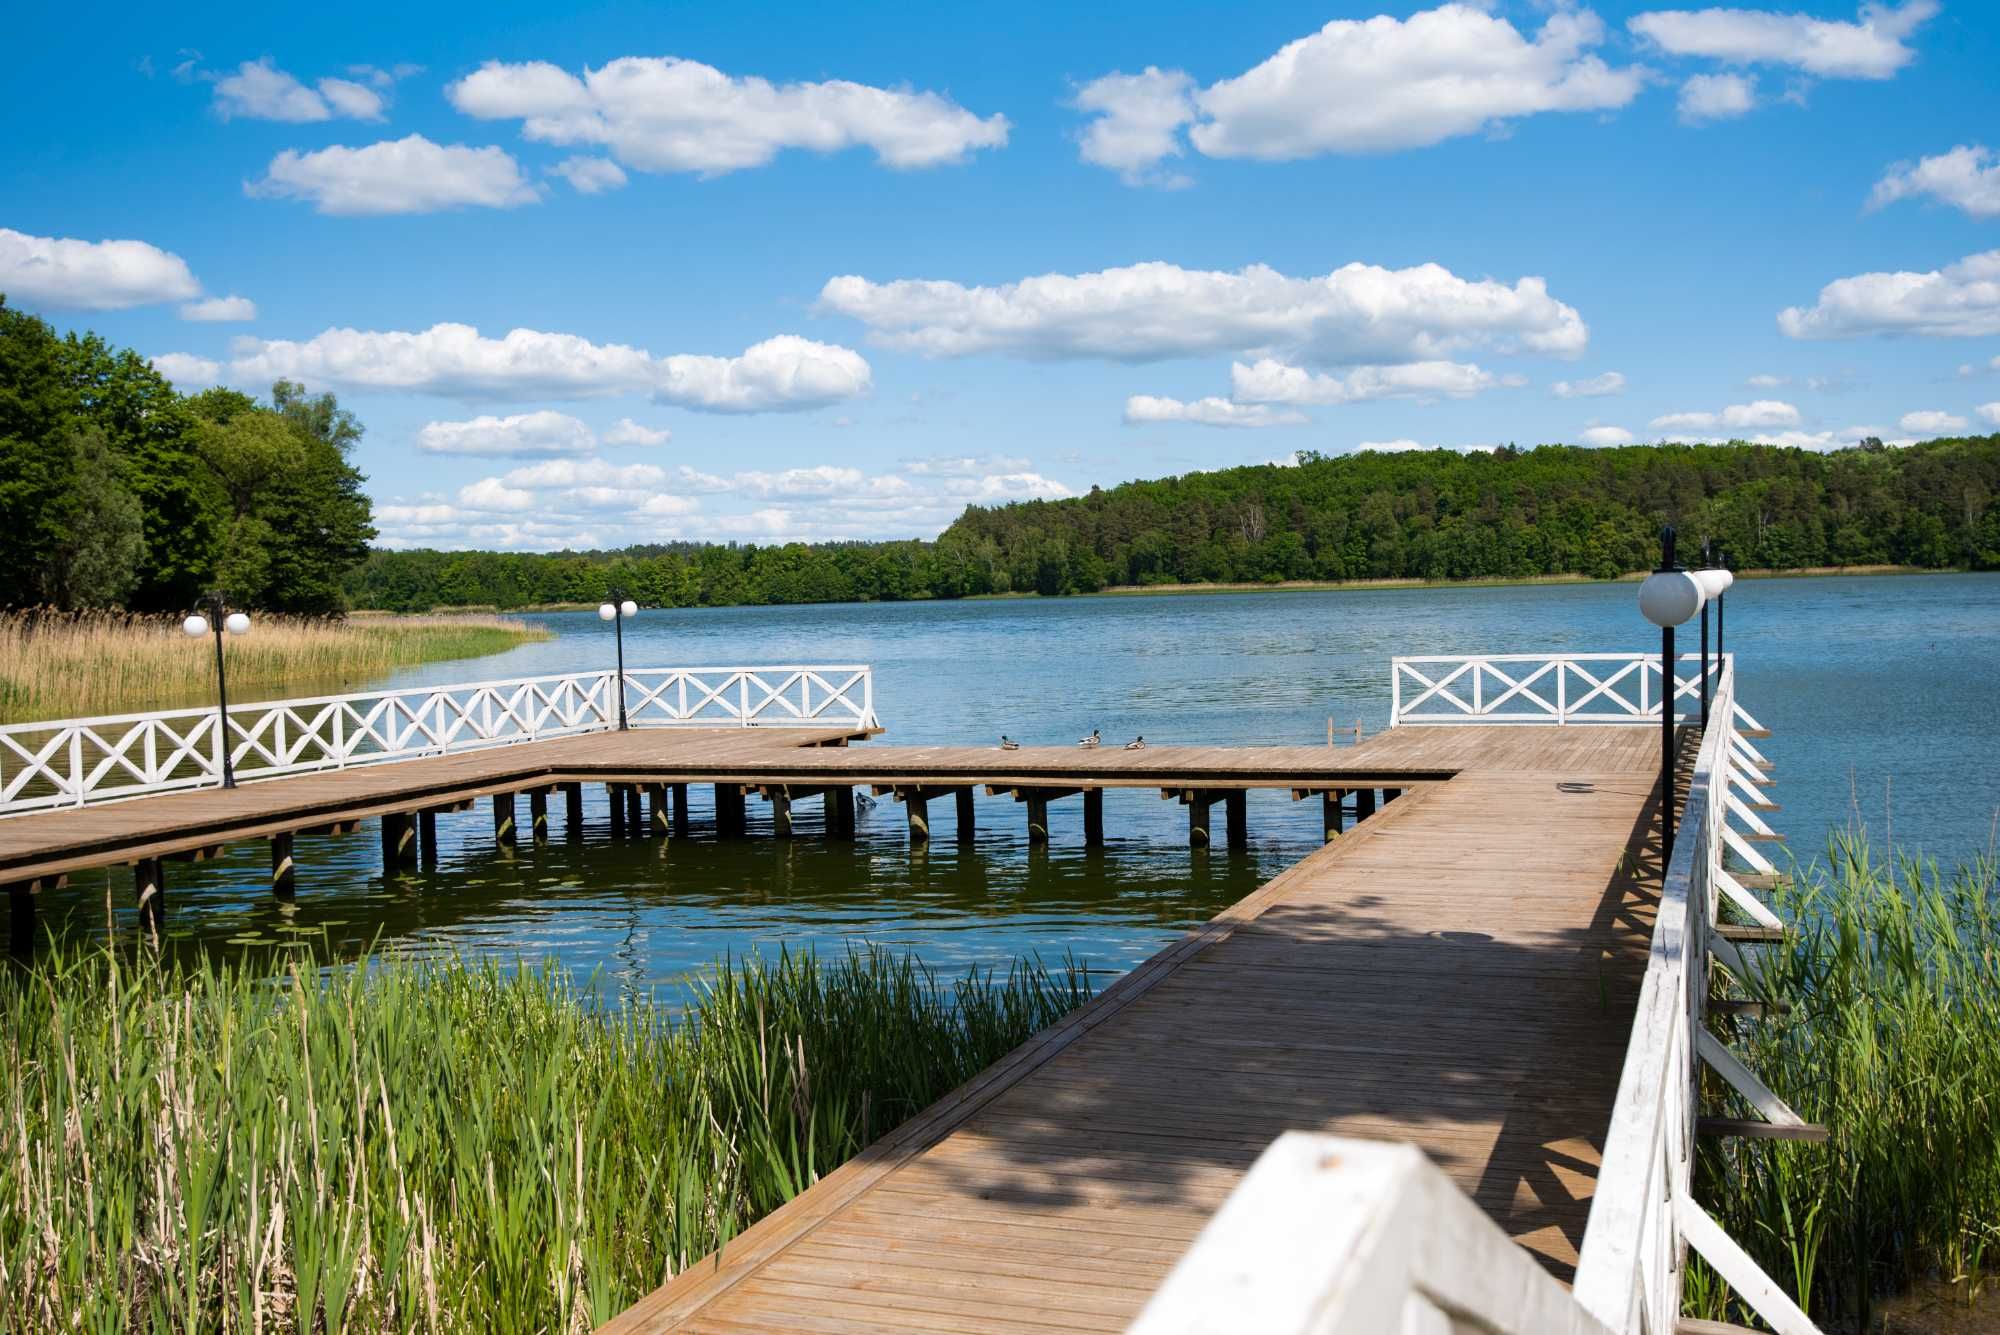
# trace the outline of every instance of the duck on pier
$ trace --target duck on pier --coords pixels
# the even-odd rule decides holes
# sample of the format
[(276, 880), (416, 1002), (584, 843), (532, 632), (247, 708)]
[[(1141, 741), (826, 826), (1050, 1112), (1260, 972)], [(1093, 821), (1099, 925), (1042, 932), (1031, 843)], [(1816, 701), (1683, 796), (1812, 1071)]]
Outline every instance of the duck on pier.
[(1079, 740), (1077, 744), (1080, 748), (1095, 748), (1101, 745), (1101, 735), (1100, 730), (1094, 729), (1089, 735)]
[(1133, 751), (1145, 749), (1147, 744), (1142, 734), (1130, 742), (1125, 745), (1124, 749), (1128, 751)]
[(1016, 750), (1020, 749), (1020, 743), (1003, 734), (1000, 740), (1000, 749), (1005, 750)]

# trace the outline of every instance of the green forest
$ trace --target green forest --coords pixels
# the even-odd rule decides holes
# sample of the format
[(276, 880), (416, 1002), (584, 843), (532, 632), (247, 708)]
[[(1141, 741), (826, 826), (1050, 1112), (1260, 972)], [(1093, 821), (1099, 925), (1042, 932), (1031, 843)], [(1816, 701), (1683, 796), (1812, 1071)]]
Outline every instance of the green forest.
[(1739, 570), (1889, 564), (1929, 568), (2000, 569), (2000, 436), (1939, 440), (1899, 449), (1871, 440), (1834, 453), (1745, 444), (1301, 455), (1297, 464), (1236, 467), (1098, 489), (1074, 498), (970, 508), (935, 540), (757, 546), (668, 542), (608, 552), (515, 553), (373, 549), (370, 505), (351, 457), (363, 427), (332, 397), (280, 380), (264, 402), (226, 388), (182, 396), (140, 356), (91, 335), (65, 335), (0, 302), (0, 604), (180, 611), (218, 587), (238, 606), (303, 614), (598, 602), (614, 589), (651, 606), (710, 606), (1095, 592), (1111, 586), (1388, 579), (1469, 580), (1574, 575), (1605, 579), (1651, 567), (1662, 522), (1679, 524), (1686, 550), (1717, 539)]
[(362, 476), (348, 460), (363, 428), (331, 395), (308, 396), (300, 386), (280, 380), (265, 403), (225, 388), (182, 396), (142, 357), (91, 335), (59, 335), (42, 319), (10, 308), (0, 299), (0, 604), (73, 610), (114, 607), (143, 611), (187, 610), (210, 590), (225, 590), (235, 606), (312, 615), (336, 614), (346, 606), (342, 580), (362, 561), (375, 534)]
[(1071, 499), (969, 509), (935, 541), (767, 546), (660, 545), (591, 553), (371, 552), (345, 586), (357, 606), (412, 610), (444, 605), (524, 606), (600, 600), (614, 588), (650, 605), (683, 606), (941, 598), (1011, 592), (1082, 593), (1113, 586), (1407, 578), (1465, 580), (1570, 575), (1610, 579), (1654, 564), (1662, 522), (1679, 524), (1685, 551), (1717, 539), (1735, 568), (1778, 569), (1887, 564), (1932, 568), (2000, 569), (2000, 435), (1890, 448), (1877, 441), (1830, 453), (1757, 445), (1504, 448), (1494, 453), (1439, 451), (1302, 457), (1297, 466), (1250, 466), (1124, 484)]

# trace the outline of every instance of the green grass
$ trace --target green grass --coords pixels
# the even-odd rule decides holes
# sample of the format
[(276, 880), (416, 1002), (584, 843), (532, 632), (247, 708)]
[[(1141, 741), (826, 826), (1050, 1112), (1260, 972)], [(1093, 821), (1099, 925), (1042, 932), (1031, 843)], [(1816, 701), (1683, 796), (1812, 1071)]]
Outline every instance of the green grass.
[[(1828, 1145), (1739, 1140), (1703, 1142), (1695, 1178), (1697, 1198), (1817, 1320), (1864, 1328), (1876, 1298), (1931, 1279), (1975, 1289), (2000, 1257), (2000, 875), (1990, 857), (1951, 871), (1906, 860), (1874, 861), (1864, 843), (1840, 836), (1831, 846), (1827, 867), (1803, 875), (1776, 899), (1778, 912), (1798, 929), (1785, 945), (1766, 948), (1766, 979), (1745, 994), (1791, 1002), (1791, 1016), (1738, 1023), (1731, 1045), (1801, 1116), (1831, 1129)], [(1718, 1278), (1698, 1263), (1689, 1267), (1689, 1311), (1720, 1318), (1732, 1304)], [(1733, 1094), (1712, 1096), (1713, 1110), (1748, 1116)]]
[(586, 1330), (682, 1269), (1084, 1000), (1082, 973), (1021, 963), (1002, 979), (978, 973), (946, 985), (909, 958), (857, 954), (823, 969), (808, 956), (727, 963), (684, 996), (611, 1006), (556, 968), (383, 960), (326, 971), (253, 961), (183, 965), (55, 949), (33, 969), (0, 981), (7, 1058), (0, 1093), (0, 1328), (22, 1330)]

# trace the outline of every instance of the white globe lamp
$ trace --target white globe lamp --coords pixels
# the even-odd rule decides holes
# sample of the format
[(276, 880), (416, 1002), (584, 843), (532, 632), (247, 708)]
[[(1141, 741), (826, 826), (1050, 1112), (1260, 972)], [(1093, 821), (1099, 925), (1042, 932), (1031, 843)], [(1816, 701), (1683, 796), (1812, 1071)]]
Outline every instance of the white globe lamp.
[(228, 632), (234, 635), (247, 634), (251, 627), (251, 621), (247, 614), (239, 611), (231, 613), (227, 616), (224, 623)]
[(618, 614), (618, 609), (613, 603), (607, 602), (600, 605), (598, 609), (598, 614), (602, 620), (609, 621), (613, 620)]
[(208, 620), (203, 616), (197, 614), (188, 616), (182, 624), (184, 632), (192, 637), (198, 637), (208, 634), (210, 627)]
[(621, 603), (619, 609), (622, 615), (628, 618), (636, 616), (638, 609), (636, 602), (628, 599)]

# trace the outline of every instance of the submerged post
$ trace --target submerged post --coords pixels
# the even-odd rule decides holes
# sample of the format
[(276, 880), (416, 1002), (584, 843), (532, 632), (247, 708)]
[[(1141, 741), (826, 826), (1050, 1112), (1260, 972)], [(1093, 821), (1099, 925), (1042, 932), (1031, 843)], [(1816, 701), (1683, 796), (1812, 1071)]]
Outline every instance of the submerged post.
[(565, 799), (565, 841), (581, 841), (584, 831), (584, 812), (583, 789), (581, 782), (567, 782), (562, 785)]
[(963, 846), (971, 846), (976, 840), (975, 796), (972, 787), (959, 787), (955, 792), (956, 832), (957, 842)]
[(1087, 848), (1101, 848), (1104, 844), (1103, 803), (1104, 792), (1102, 788), (1090, 788), (1083, 791), (1085, 844)]
[(270, 836), (271, 886), (273, 894), (280, 899), (289, 900), (295, 896), (295, 880), (296, 876), (293, 852), (294, 835), (287, 831)]

